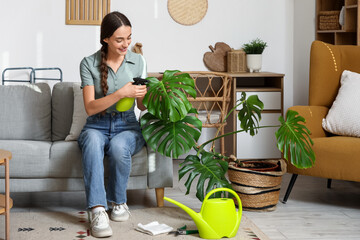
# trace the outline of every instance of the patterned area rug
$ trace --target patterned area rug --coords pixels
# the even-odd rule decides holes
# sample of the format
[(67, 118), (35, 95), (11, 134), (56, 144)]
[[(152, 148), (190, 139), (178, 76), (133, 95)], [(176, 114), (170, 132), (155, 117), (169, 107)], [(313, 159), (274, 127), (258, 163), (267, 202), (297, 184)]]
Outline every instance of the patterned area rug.
[[(89, 229), (89, 225), (86, 212), (15, 212), (10, 215), (11, 226), (10, 235), (10, 239), (23, 240), (68, 240), (84, 240), (97, 239), (91, 236)], [(179, 235), (175, 237), (173, 234), (164, 234), (153, 236), (148, 235), (135, 230), (138, 223), (147, 224), (153, 221), (157, 221), (160, 223), (164, 223), (176, 229), (187, 224), (187, 229), (196, 229), (196, 226), (192, 220), (182, 209), (175, 207), (164, 207), (162, 208), (155, 208), (139, 209), (131, 211), (132, 215), (129, 221), (120, 223), (111, 221), (111, 226), (113, 230), (113, 236), (106, 239), (134, 239), (138, 240), (149, 239), (156, 239), (160, 240), (167, 239), (200, 239), (198, 234), (188, 235)], [(250, 240), (268, 240), (269, 238), (264, 235), (250, 220), (243, 215), (238, 233), (233, 239)], [(5, 237), (4, 232), (4, 221), (0, 221), (0, 239)]]

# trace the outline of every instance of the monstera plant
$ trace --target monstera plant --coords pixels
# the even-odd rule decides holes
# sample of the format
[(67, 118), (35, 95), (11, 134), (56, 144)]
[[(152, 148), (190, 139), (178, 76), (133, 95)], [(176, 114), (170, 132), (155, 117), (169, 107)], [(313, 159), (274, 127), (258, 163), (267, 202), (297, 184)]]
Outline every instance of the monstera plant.
[(193, 148), (197, 151), (196, 155), (188, 155), (180, 166), (179, 175), (179, 179), (184, 177), (188, 172), (188, 178), (185, 184), (188, 193), (193, 182), (198, 176), (197, 191), (196, 196), (202, 202), (206, 193), (215, 188), (223, 187), (232, 188), (226, 177), (226, 173), (228, 169), (228, 156), (224, 156), (212, 150), (208, 151), (204, 151), (204, 146), (220, 138), (241, 132), (247, 132), (253, 136), (262, 128), (273, 127), (280, 128), (276, 131), (277, 147), (283, 153), (285, 159), (290, 161), (295, 166), (299, 168), (307, 168), (312, 166), (315, 160), (315, 156), (312, 147), (312, 141), (309, 136), (310, 132), (303, 124), (305, 121), (304, 117), (299, 116), (297, 112), (289, 110), (286, 115), (286, 120), (281, 116), (279, 119), (280, 124), (276, 126), (260, 126), (261, 112), (263, 109), (263, 103), (259, 100), (257, 95), (253, 95), (246, 98), (246, 94), (242, 92), (242, 97), (230, 111), (224, 121), (240, 104), (242, 107), (238, 114), (240, 122), (241, 130), (227, 133), (216, 137), (198, 146), (197, 142), (201, 134), (202, 127), (202, 123), (195, 115), (197, 112), (188, 100), (188, 97), (196, 98), (196, 94), (194, 81), (189, 74), (176, 71), (165, 71), (161, 81), (154, 77), (148, 77), (148, 91), (143, 102), (148, 111), (140, 120), (143, 131), (143, 135), (147, 143), (151, 148), (160, 153), (169, 157), (176, 158), (183, 154), (187, 153)]

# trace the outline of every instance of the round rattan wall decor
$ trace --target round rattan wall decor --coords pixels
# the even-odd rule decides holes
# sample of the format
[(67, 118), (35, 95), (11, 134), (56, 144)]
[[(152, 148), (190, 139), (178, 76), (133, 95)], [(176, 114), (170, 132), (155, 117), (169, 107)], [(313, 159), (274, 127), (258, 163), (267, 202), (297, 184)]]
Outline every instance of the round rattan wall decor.
[(208, 6), (208, 1), (206, 0), (168, 0), (168, 11), (173, 20), (180, 24), (185, 25), (193, 25), (199, 22), (203, 19), (206, 14)]

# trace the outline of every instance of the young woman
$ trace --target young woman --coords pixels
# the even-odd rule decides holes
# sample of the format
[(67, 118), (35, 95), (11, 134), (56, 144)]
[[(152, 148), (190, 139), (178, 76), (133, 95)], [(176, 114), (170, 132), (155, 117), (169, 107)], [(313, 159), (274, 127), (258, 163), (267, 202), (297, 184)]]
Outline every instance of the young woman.
[[(112, 203), (112, 211), (110, 217), (113, 221), (126, 221), (129, 217), (129, 210), (126, 204), (126, 190), (131, 167), (131, 156), (138, 152), (143, 147), (145, 142), (142, 136), (139, 123), (136, 119), (134, 111), (134, 104), (129, 110), (122, 112), (116, 110), (116, 103), (123, 98), (135, 98), (137, 107), (141, 110), (146, 110), (142, 102), (146, 92), (146, 86), (131, 85), (134, 77), (146, 78), (146, 64), (142, 56), (132, 52), (128, 49), (131, 42), (132, 27), (126, 16), (118, 12), (111, 12), (105, 16), (102, 22), (100, 41), (102, 45), (101, 49), (92, 55), (83, 59), (80, 65), (80, 70), (85, 108), (88, 115), (87, 121), (78, 139), (79, 145), (82, 151), (82, 161), (87, 204), (89, 211), (92, 236), (97, 237), (106, 237), (112, 235), (112, 230), (109, 224), (109, 218), (107, 214), (108, 202)], [(103, 159), (106, 154), (109, 164), (109, 175), (107, 187), (104, 186), (104, 174)]]

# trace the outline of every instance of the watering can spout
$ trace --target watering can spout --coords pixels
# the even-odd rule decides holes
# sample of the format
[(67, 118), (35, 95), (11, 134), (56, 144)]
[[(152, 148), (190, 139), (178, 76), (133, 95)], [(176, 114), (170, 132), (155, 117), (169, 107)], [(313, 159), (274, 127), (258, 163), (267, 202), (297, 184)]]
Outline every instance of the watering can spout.
[(214, 235), (218, 235), (217, 234), (209, 225), (203, 218), (200, 213), (195, 212), (195, 211), (188, 207), (172, 199), (165, 197), (164, 196), (164, 200), (168, 201), (176, 205), (185, 211), (194, 221), (196, 225), (199, 230), (199, 233), (202, 229), (203, 230)]
[(165, 200), (172, 203), (176, 205), (182, 209), (187, 213), (188, 213), (190, 217), (194, 220), (194, 222), (200, 221), (204, 221), (199, 213), (196, 212), (190, 208), (181, 203), (174, 200), (170, 198), (164, 197), (164, 201)]

